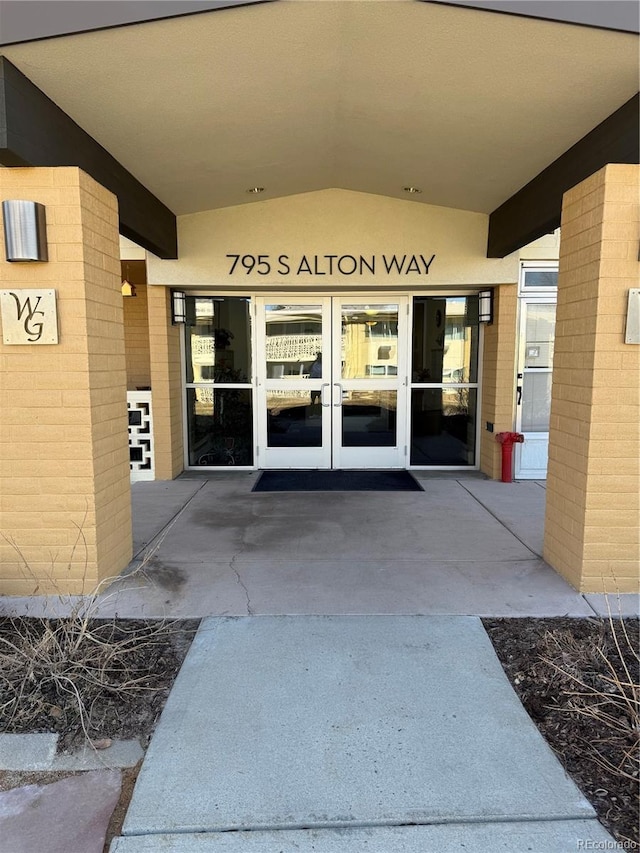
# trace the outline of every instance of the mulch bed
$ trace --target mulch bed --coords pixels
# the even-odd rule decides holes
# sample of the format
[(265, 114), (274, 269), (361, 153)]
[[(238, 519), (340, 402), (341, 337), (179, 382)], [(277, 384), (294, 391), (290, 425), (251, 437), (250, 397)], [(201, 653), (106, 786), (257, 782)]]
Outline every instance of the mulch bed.
[(626, 842), (628, 849), (636, 849), (640, 844), (639, 820), (639, 710), (638, 619), (611, 620), (564, 618), (516, 618), (512, 619), (482, 619), (507, 676), (529, 714), (567, 771), (593, 806), (601, 822), (618, 842)]

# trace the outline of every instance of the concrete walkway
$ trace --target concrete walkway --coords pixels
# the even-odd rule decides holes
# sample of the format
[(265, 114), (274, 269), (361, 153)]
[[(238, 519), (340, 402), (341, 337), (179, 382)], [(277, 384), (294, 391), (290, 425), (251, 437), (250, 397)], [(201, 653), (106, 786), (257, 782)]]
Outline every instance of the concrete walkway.
[(99, 597), (0, 598), (0, 614), (63, 615), (76, 605), (89, 603), (92, 615), (153, 618), (205, 617), (147, 753), (122, 838), (113, 841), (112, 853), (258, 853), (360, 853), (447, 853), (451, 851), (560, 853), (611, 840), (534, 728), (505, 678), (478, 616), (545, 616), (637, 613), (637, 597), (581, 596), (541, 559), (545, 488), (534, 482), (505, 485), (471, 474), (417, 474), (424, 492), (252, 493), (257, 473), (222, 472), (213, 476), (188, 475), (172, 482), (139, 483), (133, 486), (135, 558), (127, 571)]
[(213, 851), (318, 851), (350, 853), (363, 850), (410, 853), (456, 850), (562, 853), (611, 840), (524, 711), (507, 680), (477, 617), (377, 616), (206, 618), (180, 673), (145, 758), (121, 836), (112, 847), (114, 853)]

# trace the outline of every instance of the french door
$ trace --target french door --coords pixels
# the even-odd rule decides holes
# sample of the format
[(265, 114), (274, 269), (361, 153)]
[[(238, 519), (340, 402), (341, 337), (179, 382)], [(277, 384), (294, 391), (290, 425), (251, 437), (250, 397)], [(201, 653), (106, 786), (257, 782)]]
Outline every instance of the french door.
[(265, 468), (402, 468), (406, 465), (407, 322), (407, 297), (310, 297), (270, 296), (257, 299), (257, 385), (258, 467)]

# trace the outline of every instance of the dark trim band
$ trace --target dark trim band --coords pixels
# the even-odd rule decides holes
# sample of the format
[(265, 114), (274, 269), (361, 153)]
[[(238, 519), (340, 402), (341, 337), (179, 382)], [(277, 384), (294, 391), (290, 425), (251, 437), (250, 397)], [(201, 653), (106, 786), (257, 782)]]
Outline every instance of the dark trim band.
[(640, 164), (640, 93), (636, 95), (586, 135), (505, 202), (490, 214), (487, 253), (488, 258), (501, 258), (559, 227), (564, 193), (606, 165), (612, 163)]
[(175, 215), (112, 156), (10, 62), (0, 55), (0, 163), (6, 167), (25, 166), (53, 167), (58, 166), (78, 166), (117, 196), (119, 205), (120, 233), (161, 258), (177, 259), (177, 228)]

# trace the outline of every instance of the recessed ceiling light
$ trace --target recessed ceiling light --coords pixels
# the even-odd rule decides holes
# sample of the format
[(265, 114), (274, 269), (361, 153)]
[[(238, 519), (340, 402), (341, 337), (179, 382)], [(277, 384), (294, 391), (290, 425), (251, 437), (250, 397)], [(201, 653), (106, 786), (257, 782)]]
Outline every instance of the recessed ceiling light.
[(264, 192), (265, 188), (263, 187), (255, 186), (257, 187), (252, 187), (247, 189), (246, 192), (250, 194), (258, 194)]
[(409, 194), (419, 194), (423, 191), (422, 190), (416, 187), (412, 186), (405, 186), (404, 188), (403, 186), (403, 191)]

